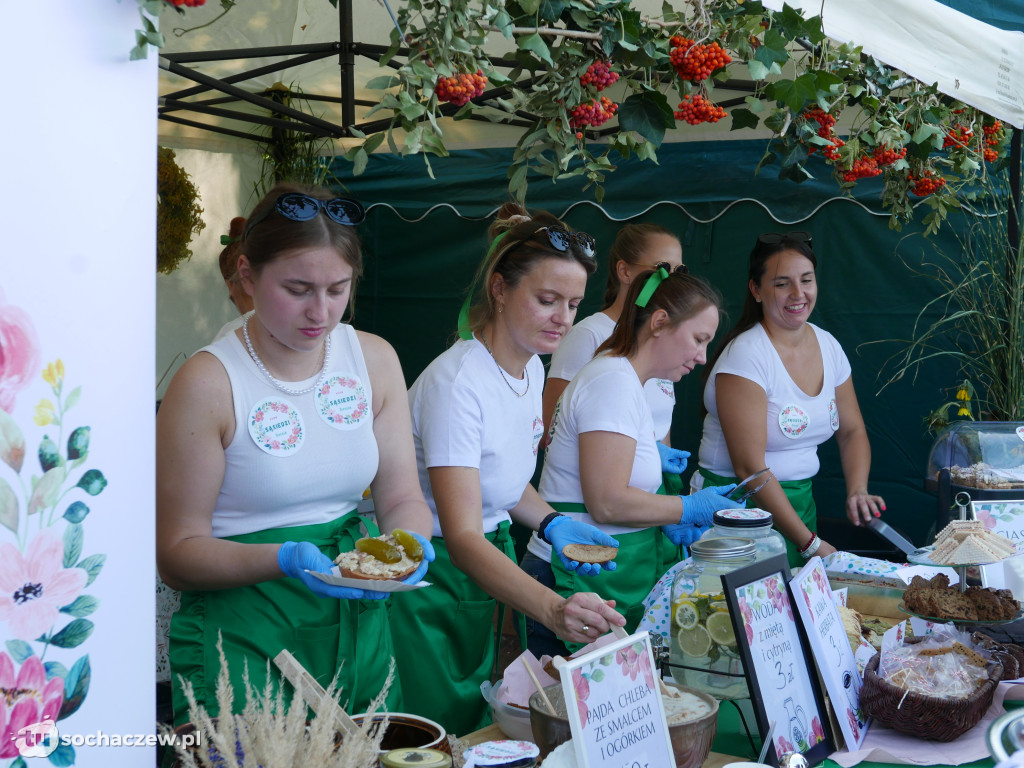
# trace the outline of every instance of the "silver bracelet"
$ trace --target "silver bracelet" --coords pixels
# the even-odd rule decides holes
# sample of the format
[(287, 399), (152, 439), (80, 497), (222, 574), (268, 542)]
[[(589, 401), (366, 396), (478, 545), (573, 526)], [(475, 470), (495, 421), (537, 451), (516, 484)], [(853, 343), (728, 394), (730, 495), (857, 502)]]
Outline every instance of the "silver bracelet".
[(822, 540), (819, 536), (815, 536), (813, 542), (803, 551), (799, 552), (799, 553), (803, 559), (807, 560), (815, 555), (821, 544)]

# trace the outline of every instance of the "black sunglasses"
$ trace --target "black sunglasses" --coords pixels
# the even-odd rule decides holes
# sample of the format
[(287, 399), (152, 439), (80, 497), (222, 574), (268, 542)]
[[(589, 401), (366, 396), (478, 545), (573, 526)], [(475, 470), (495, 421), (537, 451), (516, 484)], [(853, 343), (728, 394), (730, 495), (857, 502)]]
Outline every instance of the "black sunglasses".
[(303, 222), (313, 220), (322, 210), (332, 221), (345, 226), (356, 226), (365, 219), (365, 208), (357, 201), (346, 198), (336, 198), (324, 200), (301, 193), (285, 193), (278, 197), (273, 206), (247, 224), (244, 237), (248, 236), (252, 229), (268, 218), (270, 214), (276, 211), (289, 220)]
[[(549, 242), (552, 247), (561, 252), (568, 252), (574, 245), (578, 251), (589, 258), (595, 258), (596, 250), (596, 240), (589, 234), (582, 232), (571, 232), (559, 224), (539, 228), (528, 237), (521, 240), (516, 244), (522, 244), (542, 232), (546, 233)], [(511, 246), (506, 251), (511, 250)]]
[(775, 232), (761, 233), (757, 239), (758, 243), (765, 245), (775, 245), (787, 241), (805, 242), (810, 245), (813, 241), (812, 233), (805, 231), (792, 231), (783, 233)]
[(686, 264), (681, 263), (681, 264), (674, 268), (667, 262), (662, 261), (655, 264), (653, 268), (654, 270), (663, 269), (670, 275), (686, 275), (690, 274), (689, 270)]

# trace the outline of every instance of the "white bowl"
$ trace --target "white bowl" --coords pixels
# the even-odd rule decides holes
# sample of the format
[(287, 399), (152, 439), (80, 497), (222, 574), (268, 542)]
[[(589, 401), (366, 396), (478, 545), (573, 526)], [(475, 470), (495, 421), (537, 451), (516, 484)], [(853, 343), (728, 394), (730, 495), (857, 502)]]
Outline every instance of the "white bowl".
[(497, 700), (497, 692), (503, 680), (499, 679), (493, 686), (489, 681), (484, 681), (481, 685), (481, 692), (490, 707), (493, 721), (508, 738), (518, 740), (533, 741), (533, 736), (530, 717), (530, 712), (528, 708), (518, 708)]

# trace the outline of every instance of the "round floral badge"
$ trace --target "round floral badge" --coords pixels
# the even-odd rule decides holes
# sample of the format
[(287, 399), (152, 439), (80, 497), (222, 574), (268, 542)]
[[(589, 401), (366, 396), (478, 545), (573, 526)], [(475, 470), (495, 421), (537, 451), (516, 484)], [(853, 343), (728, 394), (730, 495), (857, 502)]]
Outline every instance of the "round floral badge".
[(780, 428), (784, 435), (792, 439), (796, 439), (807, 430), (809, 422), (807, 414), (799, 407), (795, 405), (787, 405), (780, 411), (778, 419)]
[(250, 412), (248, 423), (249, 433), (253, 440), (260, 449), (273, 456), (283, 457), (292, 455), (301, 447), (305, 436), (303, 419), (293, 404), (286, 400), (273, 398), (267, 398), (256, 404)]
[(674, 385), (671, 380), (663, 379), (657, 379), (657, 384), (661, 391), (675, 403), (675, 396)]
[(360, 378), (355, 375), (331, 373), (316, 392), (317, 409), (322, 419), (336, 429), (349, 430), (357, 428), (370, 415), (370, 405)]

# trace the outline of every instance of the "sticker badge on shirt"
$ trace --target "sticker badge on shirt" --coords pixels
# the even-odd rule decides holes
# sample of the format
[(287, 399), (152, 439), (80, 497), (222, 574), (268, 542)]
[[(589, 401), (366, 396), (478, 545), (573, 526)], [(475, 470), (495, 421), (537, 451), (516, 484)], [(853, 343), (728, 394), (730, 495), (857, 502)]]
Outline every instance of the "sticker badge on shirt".
[(358, 376), (336, 373), (332, 373), (316, 392), (316, 401), (318, 413), (324, 421), (336, 429), (349, 430), (357, 428), (367, 417), (370, 412), (370, 408), (364, 388)]
[(539, 417), (535, 417), (533, 424), (533, 453), (535, 457), (538, 454), (540, 441), (544, 434), (544, 427), (543, 420)]
[(657, 383), (660, 390), (675, 404), (675, 396), (674, 385), (671, 380), (663, 379), (657, 379)]
[(828, 405), (831, 429), (835, 432), (839, 427), (839, 416), (837, 404), (835, 398), (831, 398)]
[(799, 406), (793, 405), (788, 405), (781, 409), (778, 419), (780, 428), (784, 435), (792, 439), (796, 439), (805, 432), (809, 424), (809, 420), (807, 415)]
[(284, 457), (292, 455), (301, 448), (305, 435), (302, 417), (293, 404), (286, 400), (274, 398), (267, 398), (257, 403), (250, 412), (248, 426), (250, 435), (260, 449), (273, 456)]

